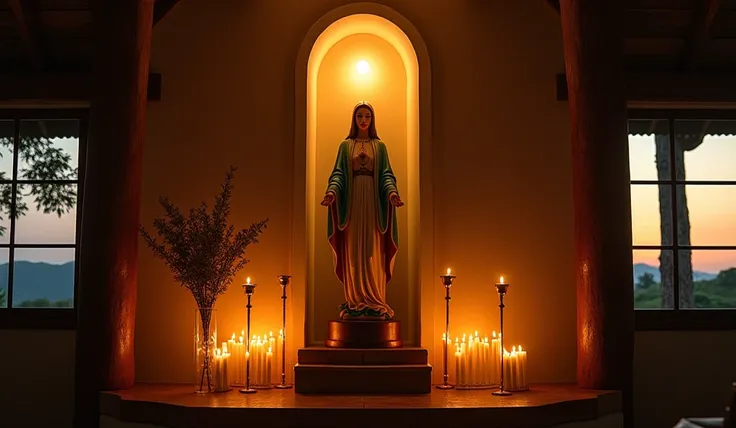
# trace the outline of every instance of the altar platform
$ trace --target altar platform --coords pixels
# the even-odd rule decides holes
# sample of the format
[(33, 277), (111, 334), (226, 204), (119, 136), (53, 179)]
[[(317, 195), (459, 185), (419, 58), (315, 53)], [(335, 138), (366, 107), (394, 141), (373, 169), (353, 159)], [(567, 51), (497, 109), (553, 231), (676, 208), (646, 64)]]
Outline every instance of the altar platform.
[(531, 390), (506, 397), (493, 396), (490, 390), (440, 390), (433, 388), (431, 393), (422, 395), (307, 395), (295, 393), (293, 389), (285, 390), (261, 390), (255, 394), (245, 395), (235, 390), (229, 392), (200, 395), (194, 393), (191, 385), (139, 384), (130, 390), (100, 393), (100, 428), (195, 428), (256, 427), (318, 427), (322, 428), (377, 425), (383, 428), (432, 427), (545, 428), (550, 427), (581, 428), (622, 428), (621, 397), (619, 391), (599, 391), (583, 390), (569, 384), (532, 385)]

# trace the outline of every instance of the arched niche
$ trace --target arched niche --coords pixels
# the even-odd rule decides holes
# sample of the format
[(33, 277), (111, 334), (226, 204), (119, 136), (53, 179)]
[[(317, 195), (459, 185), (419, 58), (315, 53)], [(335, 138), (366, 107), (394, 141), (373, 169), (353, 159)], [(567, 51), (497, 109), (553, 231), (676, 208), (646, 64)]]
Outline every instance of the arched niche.
[[(326, 330), (326, 325), (315, 325), (315, 288), (319, 279), (315, 277), (315, 249), (317, 245), (326, 245), (326, 237), (316, 234), (317, 224), (322, 218), (320, 202), (325, 183), (317, 181), (318, 127), (318, 73), (323, 60), (332, 48), (346, 38), (357, 35), (372, 35), (390, 44), (400, 56), (406, 73), (406, 176), (401, 191), (406, 202), (406, 222), (399, 227), (406, 228), (406, 240), (402, 245), (407, 248), (407, 257), (400, 262), (407, 263), (409, 285), (408, 312), (402, 321), (404, 338), (407, 344), (432, 348), (434, 328), (433, 288), (434, 284), (434, 247), (432, 177), (431, 81), (428, 51), (416, 28), (406, 19), (391, 8), (373, 3), (353, 3), (333, 10), (325, 15), (312, 26), (304, 38), (297, 57), (295, 95), (294, 198), (292, 208), (293, 221), (292, 270), (295, 279), (292, 289), (292, 315), (290, 320), (292, 344), (296, 347), (321, 345), (319, 329)], [(350, 117), (348, 112), (341, 130), (346, 132)], [(377, 108), (376, 118), (380, 133), (381, 112)]]

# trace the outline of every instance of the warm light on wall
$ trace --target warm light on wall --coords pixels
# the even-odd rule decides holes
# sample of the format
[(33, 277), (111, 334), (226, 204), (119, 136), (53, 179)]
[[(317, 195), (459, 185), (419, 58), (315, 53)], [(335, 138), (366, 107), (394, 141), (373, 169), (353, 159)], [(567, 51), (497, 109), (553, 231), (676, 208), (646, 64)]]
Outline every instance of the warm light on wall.
[(356, 69), (359, 74), (368, 74), (371, 70), (370, 64), (366, 61), (365, 60), (361, 60), (356, 63)]

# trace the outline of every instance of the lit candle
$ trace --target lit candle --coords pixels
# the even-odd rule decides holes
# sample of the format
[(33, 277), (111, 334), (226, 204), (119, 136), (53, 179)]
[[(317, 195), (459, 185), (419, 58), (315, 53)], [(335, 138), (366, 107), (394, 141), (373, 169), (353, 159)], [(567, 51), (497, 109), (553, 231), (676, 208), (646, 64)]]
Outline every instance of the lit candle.
[(522, 350), (521, 344), (519, 345), (517, 354), (519, 361), (519, 374), (520, 388), (524, 389), (528, 388), (527, 373), (527, 364), (528, 366), (527, 357), (527, 351)]
[(232, 385), (241, 385), (242, 383), (241, 374), (243, 362), (242, 353), (242, 337), (240, 341), (236, 340), (236, 336), (234, 332), (231, 339), (228, 343), (228, 350), (230, 354), (229, 369), (230, 374), (229, 379)]
[(273, 348), (269, 347), (266, 354), (266, 365), (267, 373), (269, 374), (269, 378), (267, 383), (270, 384), (270, 376), (273, 372), (272, 366), (273, 354)]
[(511, 362), (510, 353), (504, 349), (503, 352), (503, 383), (504, 389), (512, 389), (513, 379), (511, 367)]
[(258, 353), (256, 335), (253, 335), (250, 345), (249, 366), (250, 364), (250, 384), (256, 384), (257, 374), (257, 357)]
[(230, 353), (224, 352), (222, 356), (222, 366), (221, 370), (222, 382), (222, 390), (228, 390), (230, 382), (229, 381), (229, 375), (228, 364)]
[[(273, 353), (273, 349), (274, 351), (276, 346), (275, 347), (276, 340), (272, 333), (273, 332), (269, 332), (269, 338), (268, 342), (269, 352)], [(274, 383), (273, 379), (275, 374), (273, 370), (273, 367), (270, 366), (271, 364), (269, 359), (268, 378), (268, 382), (269, 384)]]
[(228, 386), (224, 385), (225, 379), (224, 374), (225, 376), (222, 350), (216, 347), (215, 351), (213, 368), (214, 376), (214, 391), (224, 391)]
[(467, 363), (467, 350), (466, 337), (464, 334), (461, 343), (461, 370), (460, 381), (461, 385), (467, 385), (467, 374), (468, 370)]
[(474, 347), (473, 335), (470, 333), (468, 338), (467, 345), (467, 358), (468, 362), (467, 385), (473, 385), (474, 381), (475, 370)]
[(496, 382), (500, 383), (501, 369), (501, 361), (503, 353), (502, 351), (501, 344), (501, 335), (500, 332), (497, 336), (496, 343)]
[(254, 349), (255, 351), (253, 355), (252, 367), (254, 368), (254, 385), (261, 385), (261, 353), (262, 343), (260, 337), (256, 337)]
[(460, 360), (461, 356), (460, 349), (459, 339), (456, 336), (455, 345), (455, 381), (456, 385), (460, 385), (460, 365), (461, 367)]
[(268, 342), (267, 337), (265, 334), (261, 339), (262, 346), (260, 347), (261, 353), (261, 385), (267, 384), (267, 370), (266, 357)]
[(235, 333), (233, 333), (231, 337), (227, 343), (227, 349), (228, 353), (232, 356), (231, 361), (229, 361), (230, 366), (229, 368), (235, 375), (229, 377), (229, 381), (232, 381), (234, 385), (237, 381), (237, 375), (238, 371), (237, 368), (238, 364), (237, 359), (237, 350), (236, 343), (237, 345)]
[(482, 358), (483, 364), (482, 385), (490, 385), (490, 378), (489, 374), (490, 364), (488, 356), (489, 346), (488, 339), (489, 338), (485, 337), (482, 343)]
[(512, 347), (512, 351), (509, 355), (508, 364), (509, 362), (509, 370), (511, 382), (509, 383), (511, 389), (516, 389), (517, 385), (516, 366), (516, 359), (517, 361), (515, 347)]

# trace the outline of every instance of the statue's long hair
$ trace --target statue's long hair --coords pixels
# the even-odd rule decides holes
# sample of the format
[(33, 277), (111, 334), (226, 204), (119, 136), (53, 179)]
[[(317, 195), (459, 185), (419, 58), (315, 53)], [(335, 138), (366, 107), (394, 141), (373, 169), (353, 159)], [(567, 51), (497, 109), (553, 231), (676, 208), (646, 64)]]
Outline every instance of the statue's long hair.
[(360, 108), (366, 108), (370, 111), (371, 115), (371, 120), (368, 131), (369, 138), (374, 139), (380, 139), (377, 133), (375, 124), (376, 120), (375, 113), (374, 109), (370, 103), (364, 101), (360, 101), (354, 108), (352, 114), (350, 131), (346, 139), (356, 139), (358, 135), (359, 129), (356, 118), (357, 112)]

